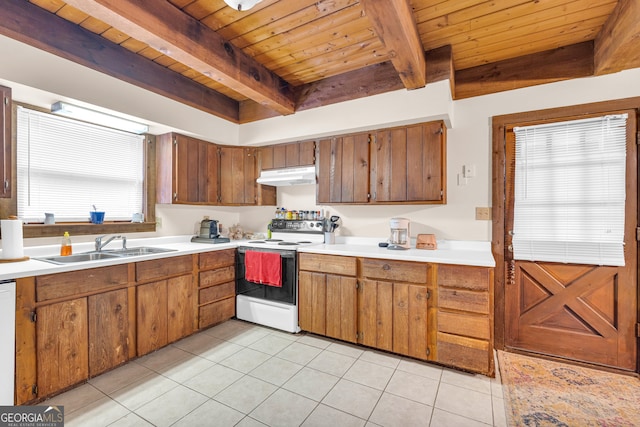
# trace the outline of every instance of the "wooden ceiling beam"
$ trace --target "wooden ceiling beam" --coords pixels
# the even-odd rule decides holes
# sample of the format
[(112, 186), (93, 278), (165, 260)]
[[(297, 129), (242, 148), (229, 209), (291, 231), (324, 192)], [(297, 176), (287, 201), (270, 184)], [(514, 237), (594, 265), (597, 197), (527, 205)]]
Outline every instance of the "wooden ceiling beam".
[[(297, 111), (302, 111), (310, 109), (398, 90), (403, 89), (404, 85), (392, 63), (388, 61), (338, 75), (300, 86), (296, 88)], [(427, 71), (427, 84), (449, 79), (453, 84), (454, 75), (451, 45), (425, 52), (428, 64)], [(275, 112), (249, 100), (240, 102), (240, 123), (246, 123), (278, 116)]]
[(410, 4), (408, 0), (361, 0), (364, 11), (371, 22), (376, 33), (391, 55), (391, 60), (402, 81), (407, 89), (414, 89), (424, 87), (427, 82), (424, 50)]
[(103, 21), (132, 37), (145, 43), (166, 55), (215, 80), (241, 94), (284, 115), (294, 113), (295, 105), (292, 92), (285, 81), (226, 40), (204, 24), (193, 18), (165, 0), (66, 0), (67, 3), (94, 17)]
[(461, 99), (558, 81), (584, 77), (593, 75), (593, 41), (588, 41), (564, 47), (470, 68), (456, 71), (455, 76), (455, 99)]
[(595, 40), (594, 53), (595, 74), (598, 75), (616, 72), (627, 69), (640, 67), (640, 2), (636, 0), (619, 0), (613, 11), (609, 16)]
[(0, 16), (0, 34), (53, 54), (105, 74), (227, 120), (237, 123), (239, 107), (238, 102), (200, 84), (165, 67), (132, 52), (106, 39), (24, 0), (3, 0)]

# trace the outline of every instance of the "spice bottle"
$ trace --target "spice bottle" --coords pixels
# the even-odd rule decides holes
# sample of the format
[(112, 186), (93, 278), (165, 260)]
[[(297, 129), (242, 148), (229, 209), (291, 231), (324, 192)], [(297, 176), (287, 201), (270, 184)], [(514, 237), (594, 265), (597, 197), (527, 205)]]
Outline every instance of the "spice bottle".
[(64, 234), (61, 245), (60, 251), (60, 255), (63, 256), (67, 256), (72, 255), (72, 245), (70, 237), (69, 232), (65, 231)]

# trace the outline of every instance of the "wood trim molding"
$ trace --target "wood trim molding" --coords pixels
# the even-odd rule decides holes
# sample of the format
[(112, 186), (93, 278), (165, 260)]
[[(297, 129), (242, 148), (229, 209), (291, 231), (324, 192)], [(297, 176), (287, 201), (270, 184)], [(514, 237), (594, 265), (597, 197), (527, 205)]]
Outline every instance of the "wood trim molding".
[(594, 61), (596, 75), (617, 72), (628, 68), (640, 67), (640, 26), (640, 3), (636, 0), (620, 0), (595, 39), (595, 48)]

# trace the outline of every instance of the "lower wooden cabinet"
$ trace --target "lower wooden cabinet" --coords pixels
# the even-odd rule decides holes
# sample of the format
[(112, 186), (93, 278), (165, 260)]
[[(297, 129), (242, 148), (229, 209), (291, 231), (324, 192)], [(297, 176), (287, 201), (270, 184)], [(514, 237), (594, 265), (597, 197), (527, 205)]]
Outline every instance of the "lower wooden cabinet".
[(235, 313), (235, 249), (189, 255), (19, 279), (16, 289), (16, 373), (15, 404), (20, 405), (35, 402), (74, 386), (124, 363), (132, 358), (146, 354), (191, 334), (200, 327), (210, 326), (233, 317)]
[(494, 374), (493, 357), (492, 268), (444, 265), (415, 262), (301, 253), (299, 259), (299, 323), (302, 330), (420, 359), (490, 375)]
[(492, 268), (449, 265), (437, 265), (438, 273), (437, 348), (437, 361), (448, 365), (452, 365), (478, 372), (493, 374), (494, 370), (493, 347), (493, 313), (492, 309), (493, 283), (493, 272)]
[(129, 359), (129, 331), (128, 294), (127, 289), (122, 289), (94, 295), (88, 297), (88, 322), (89, 344), (89, 377), (93, 377), (124, 363)]
[(198, 328), (202, 329), (232, 318), (235, 314), (235, 249), (203, 253), (199, 255), (198, 319), (199, 321)]
[(46, 396), (54, 392), (87, 380), (89, 373), (88, 346), (89, 348), (87, 298), (80, 298), (49, 305), (38, 308), (36, 312), (38, 321), (36, 329), (37, 357), (37, 396)]

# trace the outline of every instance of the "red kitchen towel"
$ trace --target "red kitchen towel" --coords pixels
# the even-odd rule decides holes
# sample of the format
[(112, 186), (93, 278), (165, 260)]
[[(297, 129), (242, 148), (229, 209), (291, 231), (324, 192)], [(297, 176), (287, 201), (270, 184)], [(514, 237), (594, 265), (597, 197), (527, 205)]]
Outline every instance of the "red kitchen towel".
[(252, 282), (277, 287), (282, 287), (281, 257), (279, 253), (271, 252), (251, 251), (247, 250), (245, 253), (245, 279)]

